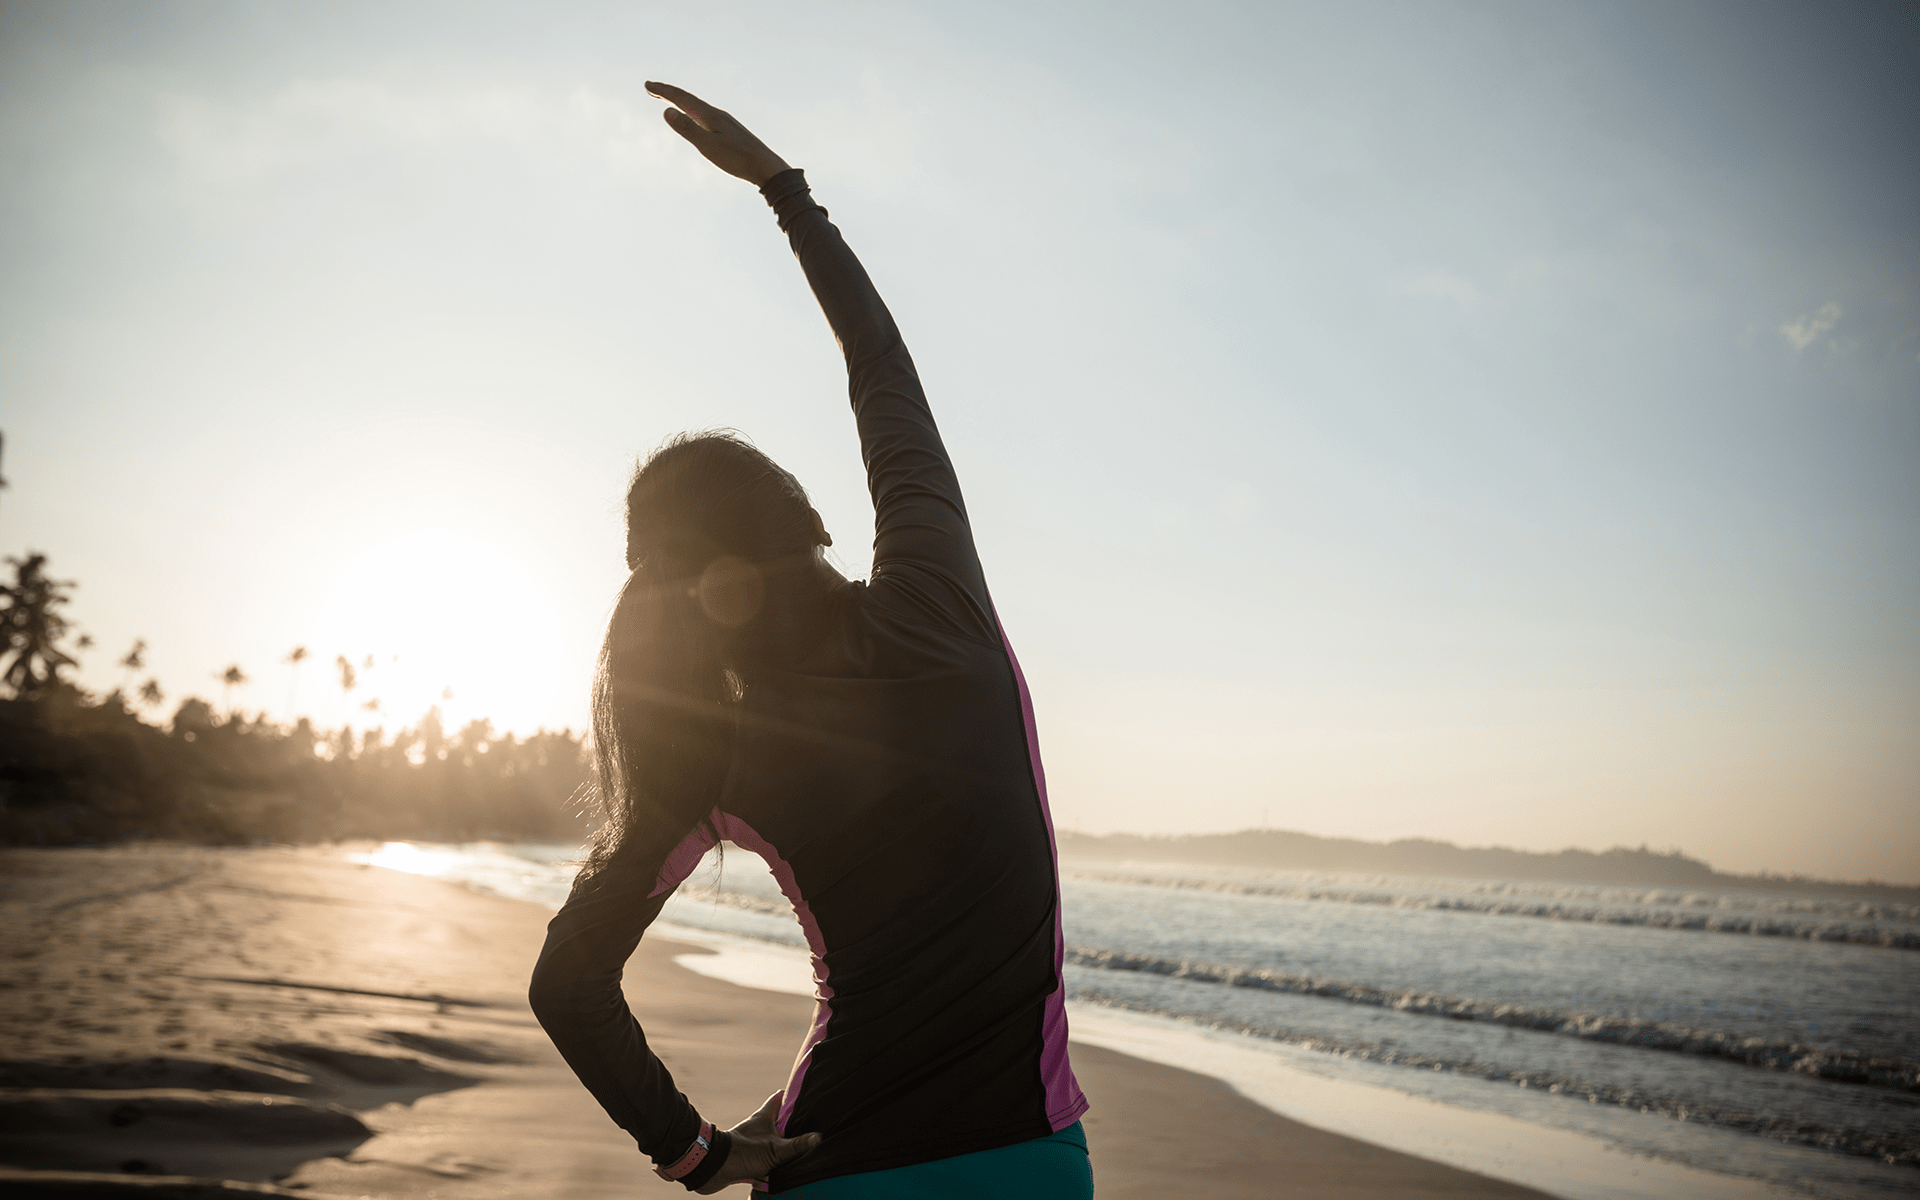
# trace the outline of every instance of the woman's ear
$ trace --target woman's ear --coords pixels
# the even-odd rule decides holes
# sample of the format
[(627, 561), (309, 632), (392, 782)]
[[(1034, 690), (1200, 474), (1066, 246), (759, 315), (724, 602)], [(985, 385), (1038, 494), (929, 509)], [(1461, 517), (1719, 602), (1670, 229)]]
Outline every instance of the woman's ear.
[(823, 520), (817, 510), (810, 509), (810, 513), (816, 545), (828, 547), (833, 546), (833, 539), (825, 528)]

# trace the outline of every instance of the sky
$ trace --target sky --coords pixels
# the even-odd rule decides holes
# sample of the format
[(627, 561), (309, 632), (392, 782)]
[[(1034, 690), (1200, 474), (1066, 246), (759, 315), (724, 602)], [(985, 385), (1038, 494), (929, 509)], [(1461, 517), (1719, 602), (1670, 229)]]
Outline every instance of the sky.
[[(0, 4), (0, 552), (45, 551), (92, 638), (79, 680), (105, 691), (136, 637), (172, 706), (191, 693), (277, 718), (410, 724), (429, 706), (517, 731), (584, 724), (588, 672), (623, 572), (620, 497), (637, 457), (683, 428), (738, 427), (808, 484), (850, 576), (867, 571), (872, 521), (836, 348), (762, 200), (678, 142), (641, 81), (671, 80), (732, 111), (808, 176), (889, 300), (918, 362), (965, 489), (997, 606), (1034, 691), (1056, 823), (1088, 833), (1276, 829), (1537, 848), (1675, 847), (1724, 869), (1920, 882), (1920, 153), (1920, 18), (1911, 4), (1173, 3), (102, 3)], [(350, 696), (332, 675), (338, 654), (363, 666)], [(212, 677), (233, 662), (252, 680), (229, 694)]]

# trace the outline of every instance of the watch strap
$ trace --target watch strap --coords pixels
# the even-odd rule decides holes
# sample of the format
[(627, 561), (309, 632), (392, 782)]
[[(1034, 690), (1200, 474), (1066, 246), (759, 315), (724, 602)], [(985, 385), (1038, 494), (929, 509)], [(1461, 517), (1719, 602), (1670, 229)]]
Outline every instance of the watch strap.
[(681, 1157), (669, 1164), (655, 1166), (655, 1171), (661, 1178), (672, 1181), (680, 1181), (697, 1169), (711, 1152), (715, 1130), (711, 1123), (703, 1119), (693, 1141)]

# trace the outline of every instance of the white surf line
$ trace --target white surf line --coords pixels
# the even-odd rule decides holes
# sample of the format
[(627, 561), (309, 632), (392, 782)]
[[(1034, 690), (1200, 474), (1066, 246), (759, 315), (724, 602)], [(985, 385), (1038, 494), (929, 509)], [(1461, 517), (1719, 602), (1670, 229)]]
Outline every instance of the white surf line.
[[(1329, 1078), (1294, 1065), (1289, 1059), (1313, 1052), (1187, 1026), (1177, 1021), (1098, 1006), (1069, 1003), (1072, 1040), (1217, 1078), (1270, 1111), (1307, 1125), (1472, 1172), (1534, 1188), (1565, 1200), (1773, 1200), (1805, 1194), (1756, 1180), (1716, 1174), (1630, 1152), (1598, 1138), (1530, 1123), (1508, 1116), (1444, 1104), (1381, 1087)], [(702, 975), (751, 988), (811, 996), (814, 992), (810, 960), (804, 950), (662, 921), (654, 927), (660, 935), (712, 951), (674, 956), (675, 963)]]
[(651, 928), (663, 937), (700, 946), (712, 952), (674, 955), (673, 962), (699, 974), (741, 986), (812, 997), (815, 990), (809, 953), (803, 949), (662, 921)]
[(1601, 1139), (1493, 1113), (1449, 1105), (1376, 1086), (1325, 1077), (1287, 1061), (1313, 1052), (1187, 1026), (1180, 1022), (1098, 1006), (1069, 1003), (1072, 1040), (1214, 1077), (1279, 1115), (1324, 1130), (1486, 1176), (1531, 1187), (1566, 1200), (1754, 1200), (1804, 1196), (1802, 1192), (1755, 1180), (1713, 1173), (1630, 1152)]

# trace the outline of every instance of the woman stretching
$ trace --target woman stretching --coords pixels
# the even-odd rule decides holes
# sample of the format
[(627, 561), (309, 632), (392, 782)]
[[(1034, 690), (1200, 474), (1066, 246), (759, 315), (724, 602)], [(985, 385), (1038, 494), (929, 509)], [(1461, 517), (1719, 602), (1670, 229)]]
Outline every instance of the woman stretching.
[[(594, 693), (595, 789), (604, 819), (566, 905), (554, 919), (530, 989), (536, 1015), (582, 1081), (665, 1177), (704, 1195), (743, 1181), (804, 1200), (1092, 1197), (1092, 1176), (1078, 1119), (1088, 1107), (1068, 1065), (1057, 871), (1030, 700), (996, 618), (956, 478), (904, 343), (877, 291), (802, 177), (731, 117), (679, 88), (650, 83), (670, 126), (723, 171), (760, 186), (844, 352), (877, 528), (871, 580), (847, 582), (821, 556), (830, 539), (797, 479), (740, 439), (686, 434), (649, 457), (627, 496), (627, 579), (604, 642)], [(783, 1090), (743, 1123), (719, 1132), (674, 1085), (621, 997), (622, 968), (667, 898), (719, 838), (762, 855), (794, 908), (813, 952), (817, 1013)]]

